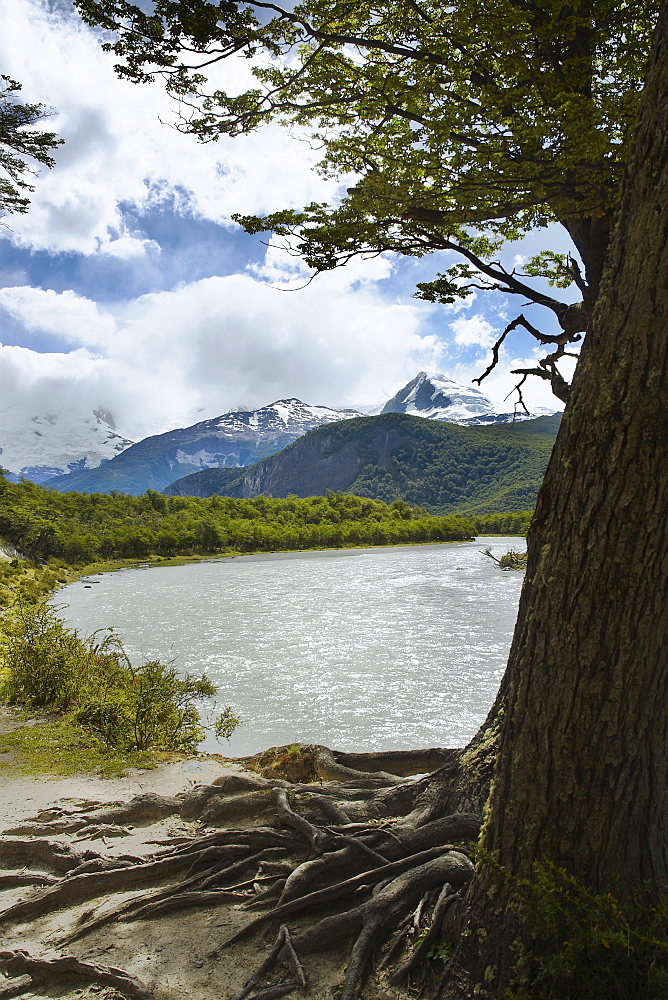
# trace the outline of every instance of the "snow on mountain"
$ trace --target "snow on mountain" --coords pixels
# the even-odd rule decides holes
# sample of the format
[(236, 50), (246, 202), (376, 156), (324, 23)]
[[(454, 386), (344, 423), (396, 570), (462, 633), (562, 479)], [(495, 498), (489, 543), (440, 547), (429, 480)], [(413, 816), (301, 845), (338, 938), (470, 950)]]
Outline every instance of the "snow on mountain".
[(287, 433), (298, 437), (317, 426), (363, 415), (352, 409), (335, 409), (324, 406), (306, 404), (295, 397), (277, 401), (253, 411), (232, 411), (214, 419), (200, 422), (191, 429), (203, 437), (210, 433), (247, 437), (249, 430), (258, 434), (258, 443), (273, 434), (283, 435)]
[(179, 478), (208, 468), (236, 468), (250, 465), (282, 449), (315, 427), (359, 416), (356, 411), (306, 404), (294, 398), (280, 400), (256, 410), (236, 410), (192, 425), (145, 438), (124, 451), (111, 461), (95, 469), (78, 472), (52, 479), (49, 486), (60, 491), (107, 492), (113, 489), (126, 493), (138, 495), (148, 489), (161, 490)]
[[(510, 422), (514, 420), (526, 420), (541, 414), (535, 413), (528, 415), (522, 411), (514, 412), (502, 411), (478, 389), (459, 384), (446, 376), (438, 373), (429, 373), (422, 371), (384, 405), (381, 413), (400, 412), (442, 421), (471, 426)], [(541, 413), (551, 412), (541, 408)]]
[(13, 479), (21, 476), (63, 490), (140, 493), (149, 488), (160, 490), (180, 477), (208, 468), (234, 468), (247, 466), (282, 449), (311, 430), (324, 424), (377, 413), (401, 412), (447, 422), (468, 425), (486, 425), (527, 418), (526, 414), (500, 411), (479, 389), (459, 384), (442, 374), (421, 372), (385, 404), (368, 404), (357, 409), (309, 405), (296, 398), (281, 399), (255, 410), (237, 410), (181, 428), (147, 437), (135, 444), (117, 431), (112, 414), (101, 408), (83, 413), (78, 409), (22, 414), (10, 409), (0, 410), (0, 466), (8, 469)]
[(8, 470), (14, 480), (22, 476), (37, 483), (46, 483), (54, 477), (97, 467), (121, 453), (134, 443), (118, 433), (112, 415), (102, 407), (83, 413), (77, 409), (57, 411), (49, 410), (28, 414), (7, 408), (0, 410), (0, 466)]

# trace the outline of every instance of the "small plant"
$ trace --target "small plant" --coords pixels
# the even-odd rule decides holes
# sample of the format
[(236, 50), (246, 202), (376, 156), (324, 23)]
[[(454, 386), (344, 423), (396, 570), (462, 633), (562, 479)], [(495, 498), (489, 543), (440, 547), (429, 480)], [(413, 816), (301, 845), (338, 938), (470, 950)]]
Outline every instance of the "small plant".
[[(44, 604), (28, 605), (18, 602), (0, 640), (3, 665), (0, 675), (0, 698), (9, 703), (53, 709), (66, 713), (72, 722), (90, 728), (108, 747), (127, 752), (152, 750), (193, 751), (206, 735), (196, 704), (200, 699), (213, 697), (217, 688), (205, 677), (179, 676), (174, 667), (154, 660), (135, 669), (131, 663), (118, 636), (111, 630), (96, 633), (86, 640), (64, 625), (54, 609)], [(215, 724), (216, 735), (228, 738), (241, 722), (228, 706)]]
[(437, 960), (446, 963), (451, 959), (454, 951), (454, 946), (451, 942), (443, 941), (433, 945), (428, 953), (428, 958), (432, 960)]
[(214, 724), (214, 734), (217, 740), (225, 739), (229, 740), (233, 733), (241, 723), (241, 718), (236, 715), (230, 706), (227, 706), (219, 715)]
[(532, 878), (515, 879), (500, 870), (502, 878), (513, 882), (528, 922), (535, 927), (533, 946), (520, 946), (515, 972), (516, 985), (505, 993), (505, 1000), (668, 1000), (668, 898), (649, 904), (640, 889), (630, 900), (622, 901), (615, 892), (593, 893), (565, 870), (548, 861), (535, 864)]

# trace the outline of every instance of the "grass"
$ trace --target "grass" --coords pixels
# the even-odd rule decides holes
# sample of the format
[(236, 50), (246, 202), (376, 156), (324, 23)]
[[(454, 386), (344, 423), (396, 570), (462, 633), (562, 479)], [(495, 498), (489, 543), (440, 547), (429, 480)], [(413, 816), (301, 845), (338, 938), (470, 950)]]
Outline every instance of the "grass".
[[(205, 678), (178, 677), (173, 667), (153, 662), (133, 669), (115, 635), (82, 639), (60, 621), (55, 610), (42, 602), (57, 588), (81, 576), (127, 566), (128, 561), (72, 567), (53, 560), (45, 567), (24, 560), (0, 561), (0, 699), (22, 708), (5, 715), (4, 733), (0, 732), (0, 772), (62, 776), (94, 772), (101, 776), (117, 777), (131, 767), (152, 767), (195, 750), (204, 733), (194, 701), (213, 693), (213, 686)], [(230, 708), (220, 721), (220, 738), (228, 736), (239, 721)]]
[(62, 718), (50, 718), (46, 720), (36, 719), (0, 735), (0, 773), (9, 771), (26, 775), (48, 775), (56, 777), (65, 777), (77, 774), (94, 772), (100, 776), (109, 778), (123, 776), (129, 767), (152, 768), (174, 757), (166, 753), (152, 752), (121, 752), (112, 750), (106, 746), (89, 731)]

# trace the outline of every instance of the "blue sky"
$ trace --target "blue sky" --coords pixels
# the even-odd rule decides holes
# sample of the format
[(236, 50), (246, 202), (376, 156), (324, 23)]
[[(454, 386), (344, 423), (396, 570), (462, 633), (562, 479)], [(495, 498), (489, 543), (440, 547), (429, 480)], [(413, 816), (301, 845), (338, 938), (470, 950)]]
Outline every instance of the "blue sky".
[[(81, 23), (67, 3), (50, 5), (42, 0), (8, 0), (0, 46), (2, 71), (23, 82), (25, 99), (54, 107), (49, 126), (64, 138), (55, 169), (39, 173), (29, 214), (5, 219), (0, 238), (0, 406), (29, 415), (47, 410), (104, 408), (112, 412), (121, 431), (134, 439), (243, 406), (256, 407), (288, 395), (330, 406), (370, 404), (386, 399), (422, 369), (439, 371), (465, 383), (485, 369), (491, 343), (520, 306), (481, 292), (463, 308), (435, 307), (412, 298), (415, 282), (428, 279), (445, 263), (435, 258), (359, 261), (307, 283), (309, 275), (298, 262), (231, 223), (233, 212), (260, 213), (337, 197), (337, 182), (323, 180), (312, 169), (316, 157), (307, 144), (272, 125), (251, 136), (204, 145), (170, 127), (176, 112), (159, 85), (138, 87), (118, 80), (95, 35)], [(511, 342), (499, 368), (481, 388), (499, 403), (515, 383), (508, 369), (535, 357), (535, 342), (521, 333)], [(545, 248), (567, 250), (566, 238), (555, 230), (508, 249), (507, 260)], [(559, 408), (545, 383), (537, 381), (525, 394), (530, 405)], [(240, 60), (222, 70), (237, 87), (248, 81), (248, 63)]]

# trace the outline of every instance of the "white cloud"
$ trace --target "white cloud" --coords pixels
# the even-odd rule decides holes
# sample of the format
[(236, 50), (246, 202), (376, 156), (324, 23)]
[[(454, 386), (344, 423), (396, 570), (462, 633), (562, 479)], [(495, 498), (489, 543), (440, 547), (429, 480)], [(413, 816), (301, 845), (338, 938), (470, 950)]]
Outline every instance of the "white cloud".
[(495, 340), (495, 332), (493, 326), (477, 313), (467, 318), (459, 318), (450, 324), (456, 343), (462, 346), (472, 346), (477, 345), (487, 348), (492, 346)]
[[(29, 214), (12, 218), (13, 240), (30, 248), (91, 254), (101, 250), (125, 256), (147, 249), (125, 227), (121, 203), (144, 211), (167, 200), (197, 217), (226, 223), (233, 212), (260, 213), (284, 207), (300, 207), (309, 200), (326, 197), (336, 186), (317, 177), (310, 168), (317, 157), (307, 144), (291, 138), (284, 129), (271, 125), (252, 135), (203, 145), (170, 127), (176, 119), (176, 108), (159, 83), (139, 86), (117, 79), (113, 71), (114, 56), (103, 52), (96, 37), (72, 12), (50, 12), (42, 0), (14, 0), (3, 13), (3, 31), (0, 35), (0, 62), (5, 72), (22, 82), (24, 99), (51, 105), (57, 114), (45, 125), (66, 140), (55, 152), (57, 167), (40, 173)], [(233, 89), (248, 79), (249, 67), (246, 59), (227, 62), (222, 72)]]
[(83, 348), (66, 354), (60, 353), (41, 354), (23, 347), (0, 345), (0, 395), (4, 407), (23, 415), (28, 420), (31, 414), (45, 409), (56, 410), (78, 409), (87, 414), (96, 406), (105, 405), (105, 384), (108, 380), (110, 365), (108, 361), (93, 356)]
[(123, 236), (102, 245), (99, 249), (105, 254), (119, 259), (128, 260), (143, 256), (149, 249), (156, 252), (160, 252), (160, 245), (153, 240), (141, 239), (130, 236)]
[[(451, 334), (425, 335), (425, 316), (433, 307), (412, 299), (390, 303), (381, 297), (377, 282), (393, 277), (394, 259), (382, 256), (319, 275), (314, 281), (301, 261), (270, 245), (263, 264), (240, 274), (210, 278), (123, 302), (124, 290), (119, 287), (117, 304), (104, 307), (74, 291), (57, 292), (28, 287), (20, 268), (8, 263), (0, 305), (26, 332), (25, 343), (48, 343), (49, 334), (73, 347), (71, 353), (40, 353), (0, 346), (0, 389), (5, 400), (30, 411), (35, 401), (52, 406), (103, 406), (113, 412), (123, 433), (134, 438), (220, 413), (239, 405), (256, 406), (293, 394), (308, 402), (348, 405), (387, 399), (421, 369), (442, 371), (464, 383), (479, 375), (485, 364), (460, 362), (491, 347), (498, 332), (480, 313), (482, 301), (473, 297), (445, 310)], [(24, 99), (53, 105), (57, 114), (45, 125), (67, 140), (56, 152), (57, 168), (41, 173), (29, 214), (12, 218), (10, 239), (25, 248), (135, 261), (138, 273), (148, 253), (147, 270), (161, 260), (159, 246), (136, 228), (130, 217), (165, 205), (182, 214), (227, 225), (233, 212), (259, 213), (331, 199), (336, 184), (320, 179), (310, 168), (319, 155), (275, 125), (252, 135), (203, 145), (159, 121), (174, 122), (175, 110), (160, 84), (138, 87), (115, 78), (112, 57), (102, 52), (95, 35), (70, 12), (50, 12), (47, 0), (10, 0), (0, 36), (0, 60), (4, 71), (24, 83)], [(500, 367), (480, 387), (498, 403), (517, 381), (507, 370), (536, 363), (512, 358), (503, 348)], [(555, 406), (547, 384), (534, 379), (525, 392), (532, 405)], [(248, 83), (249, 62), (241, 60), (224, 65), (233, 89)], [(449, 362), (445, 355), (444, 339), (458, 345)], [(79, 289), (95, 285), (83, 268)]]
[(69, 339), (75, 349), (71, 354), (42, 354), (10, 347), (0, 348), (0, 354), (6, 398), (34, 400), (45, 394), (111, 410), (122, 433), (134, 438), (219, 414), (238, 405), (259, 406), (281, 397), (296, 396), (310, 403), (345, 405), (382, 398), (421, 369), (438, 370), (441, 347), (436, 337), (420, 335), (421, 308), (417, 303), (387, 304), (372, 283), (360, 283), (355, 268), (323, 274), (301, 291), (280, 290), (247, 274), (208, 278), (105, 309), (72, 292), (57, 293), (22, 287), (5, 288), (0, 294), (0, 305), (28, 329)]
[[(523, 356), (514, 356), (502, 347), (499, 357), (499, 364), (477, 387), (498, 406), (504, 406), (511, 412), (519, 397), (515, 389), (523, 376), (512, 375), (512, 370), (537, 367), (538, 359), (544, 356), (545, 349), (537, 348), (533, 353)], [(531, 411), (543, 408), (552, 411), (563, 410), (563, 405), (553, 393), (547, 380), (531, 376), (526, 381), (522, 388), (522, 394), (527, 408)], [(481, 361), (450, 365), (448, 371), (452, 378), (465, 384), (482, 376), (492, 356)], [(560, 361), (559, 368), (568, 382), (571, 378), (576, 364), (574, 359), (567, 358)]]
[(68, 290), (61, 293), (27, 286), (11, 286), (0, 290), (0, 305), (29, 332), (45, 332), (79, 345), (96, 346), (109, 340), (116, 328), (111, 317), (100, 312), (95, 303)]

